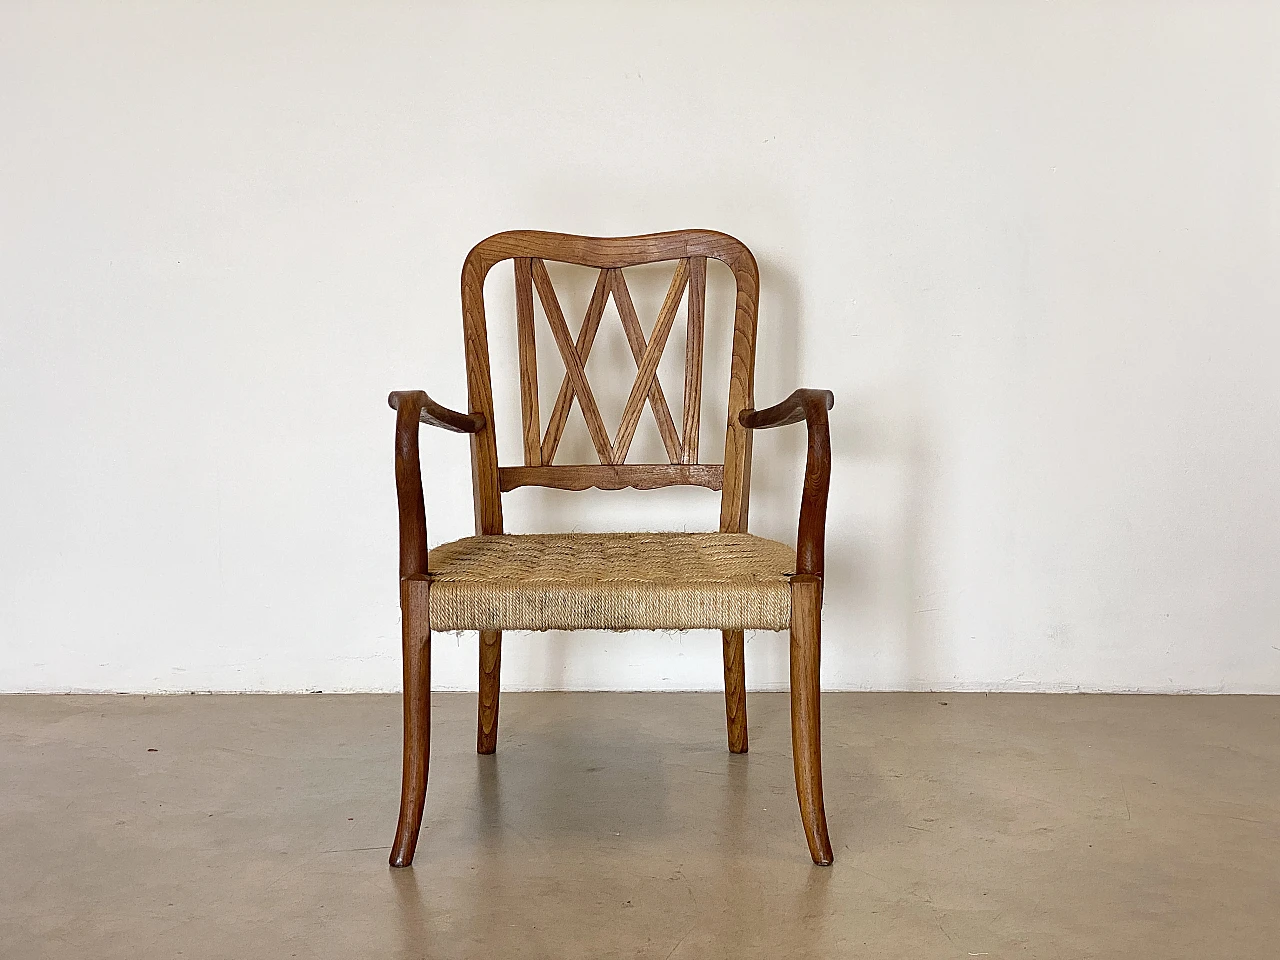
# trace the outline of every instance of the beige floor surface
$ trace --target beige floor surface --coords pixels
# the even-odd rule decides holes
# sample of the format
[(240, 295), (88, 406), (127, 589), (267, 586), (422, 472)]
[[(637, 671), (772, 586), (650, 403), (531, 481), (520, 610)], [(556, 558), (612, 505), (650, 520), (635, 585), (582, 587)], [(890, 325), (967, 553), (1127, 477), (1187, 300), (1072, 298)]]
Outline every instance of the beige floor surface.
[(474, 695), (437, 695), (432, 773), (424, 831), (414, 868), (392, 872), (385, 863), (398, 799), (399, 705), (393, 696), (0, 697), (0, 956), (7, 958), (613, 958), (875, 957), (880, 958), (1280, 958), (1280, 698), (905, 694), (828, 694), (824, 699), (826, 793), (837, 863), (823, 870), (808, 861), (793, 791), (785, 695), (751, 695), (751, 754), (727, 754), (720, 696), (692, 694), (520, 694), (505, 696), (498, 756), (474, 755)]

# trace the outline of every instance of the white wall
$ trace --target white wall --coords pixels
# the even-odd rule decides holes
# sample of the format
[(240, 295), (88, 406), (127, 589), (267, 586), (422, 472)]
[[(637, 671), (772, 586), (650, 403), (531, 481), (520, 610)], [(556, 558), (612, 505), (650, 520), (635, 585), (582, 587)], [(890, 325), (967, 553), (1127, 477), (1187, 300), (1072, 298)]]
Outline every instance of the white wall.
[[(824, 680), (829, 687), (1280, 692), (1280, 56), (1280, 6), (1267, 2), (687, 3), (7, 3), (0, 12), (0, 690), (397, 689), (399, 666), (390, 388), (424, 387), (451, 406), (464, 403), (457, 272), (470, 244), (500, 228), (533, 227), (606, 235), (705, 225), (736, 234), (756, 250), (764, 281), (758, 399), (770, 403), (801, 383), (837, 392)], [(508, 687), (715, 688), (721, 680), (716, 636), (510, 636), (503, 666)], [(792, 538), (803, 431), (759, 438), (752, 524), (759, 533)], [(470, 532), (466, 441), (424, 431), (431, 533), (435, 542)], [(594, 526), (714, 522), (715, 500), (681, 491), (674, 496), (587, 495)], [(445, 636), (436, 640), (436, 678), (446, 688), (474, 685), (476, 641)], [(549, 493), (509, 498), (511, 529), (571, 524), (575, 509)], [(752, 686), (785, 681), (785, 638), (762, 633), (747, 645)]]

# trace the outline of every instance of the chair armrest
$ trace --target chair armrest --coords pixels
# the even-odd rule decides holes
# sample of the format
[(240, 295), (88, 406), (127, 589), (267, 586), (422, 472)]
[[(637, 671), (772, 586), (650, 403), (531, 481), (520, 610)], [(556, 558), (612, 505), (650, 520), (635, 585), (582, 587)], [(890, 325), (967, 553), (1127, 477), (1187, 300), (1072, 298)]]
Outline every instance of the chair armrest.
[(423, 391), (397, 391), (389, 394), (388, 403), (397, 413), (395, 445), (395, 467), (399, 520), (400, 546), (400, 575), (402, 579), (424, 577), (427, 573), (428, 546), (419, 449), (419, 424), (425, 423), (454, 432), (476, 434), (485, 428), (485, 417), (480, 414), (465, 414), (445, 408), (434, 401)]
[(742, 411), (739, 416), (740, 423), (750, 429), (763, 429), (792, 424), (808, 418), (808, 407), (818, 403), (822, 404), (825, 411), (834, 407), (834, 395), (831, 391), (801, 388), (796, 390), (783, 401), (771, 407), (761, 410), (750, 409)]
[(824, 567), (825, 525), (830, 480), (831, 458), (829, 427), (827, 412), (834, 407), (834, 394), (828, 390), (798, 389), (782, 402), (762, 410), (748, 409), (740, 413), (739, 422), (749, 429), (764, 429), (806, 421), (808, 433), (808, 444), (797, 540), (797, 574), (822, 576)]
[(485, 428), (485, 418), (483, 414), (466, 414), (455, 411), (438, 404), (423, 391), (393, 391), (388, 397), (388, 404), (392, 409), (399, 410), (401, 405), (407, 403), (418, 409), (418, 418), (420, 422), (454, 432), (476, 434)]

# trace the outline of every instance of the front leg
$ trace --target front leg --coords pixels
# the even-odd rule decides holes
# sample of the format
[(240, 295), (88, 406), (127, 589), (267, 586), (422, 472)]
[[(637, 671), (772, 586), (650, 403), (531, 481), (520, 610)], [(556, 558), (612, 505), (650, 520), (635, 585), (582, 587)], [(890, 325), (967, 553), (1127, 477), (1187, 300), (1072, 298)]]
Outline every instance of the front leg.
[(813, 863), (827, 866), (834, 861), (829, 837), (823, 799), (820, 730), (820, 624), (823, 581), (811, 575), (799, 575), (792, 578), (792, 617), (790, 651), (791, 716), (794, 770), (801, 816)]
[(388, 404), (397, 411), (395, 442), (395, 469), (400, 537), (400, 577), (404, 682), (403, 687), (404, 737), (401, 804), (396, 834), (390, 857), (391, 866), (404, 867), (412, 863), (424, 807), (428, 774), (430, 738), (430, 634), (429, 613), (428, 546), (419, 449), (419, 423), (424, 423), (455, 432), (474, 434), (485, 428), (486, 420), (482, 414), (465, 414), (442, 407), (422, 391), (396, 391), (390, 394)]
[(834, 405), (834, 395), (824, 390), (800, 389), (780, 403), (762, 410), (743, 410), (738, 421), (748, 429), (757, 430), (806, 421), (808, 444), (797, 540), (796, 573), (791, 579), (790, 695), (794, 771), (801, 816), (812, 858), (817, 865), (828, 865), (834, 860), (828, 833), (822, 791), (820, 734), (820, 631), (824, 562), (825, 526), (830, 481), (831, 455), (828, 412)]
[(402, 632), (404, 675), (403, 706), (404, 731), (401, 802), (397, 828), (389, 863), (396, 868), (411, 865), (419, 834), (427, 790), (430, 744), (430, 690), (431, 652), (429, 618), (429, 582), (424, 579), (405, 579), (401, 583)]

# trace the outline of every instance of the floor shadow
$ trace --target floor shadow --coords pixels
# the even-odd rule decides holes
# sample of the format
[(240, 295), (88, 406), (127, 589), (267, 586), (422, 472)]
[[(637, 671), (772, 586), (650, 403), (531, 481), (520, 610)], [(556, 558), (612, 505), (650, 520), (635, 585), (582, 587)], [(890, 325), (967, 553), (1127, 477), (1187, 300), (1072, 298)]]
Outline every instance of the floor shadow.
[[(664, 836), (672, 830), (668, 801), (670, 785), (664, 763), (674, 748), (670, 740), (661, 740), (606, 716), (591, 716), (591, 729), (581, 731), (558, 726), (533, 732), (523, 744), (499, 748), (499, 754), (478, 764), (481, 817), (495, 836), (507, 831), (553, 843), (555, 838), (567, 835), (638, 838)], [(519, 785), (519, 803), (504, 805), (501, 782)]]
[(423, 893), (416, 869), (411, 867), (402, 869), (389, 868), (390, 880), (395, 893), (397, 928), (400, 955), (406, 957), (421, 956), (425, 945), (429, 943), (432, 931), (429, 916), (424, 903)]
[[(555, 738), (537, 754), (512, 759), (512, 778), (519, 777), (524, 793), (522, 824), (540, 835), (572, 834), (592, 835), (663, 836), (672, 829), (667, 808), (667, 786), (661, 758), (668, 750), (659, 748), (653, 741), (643, 742), (633, 738), (618, 748), (617, 755), (602, 755), (594, 738), (572, 736)], [(620, 762), (648, 771), (640, 775), (619, 776)], [(573, 802), (565, 803), (567, 784)]]

